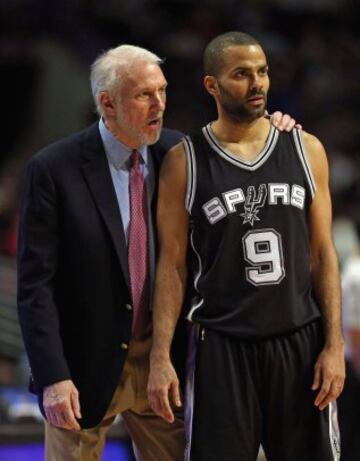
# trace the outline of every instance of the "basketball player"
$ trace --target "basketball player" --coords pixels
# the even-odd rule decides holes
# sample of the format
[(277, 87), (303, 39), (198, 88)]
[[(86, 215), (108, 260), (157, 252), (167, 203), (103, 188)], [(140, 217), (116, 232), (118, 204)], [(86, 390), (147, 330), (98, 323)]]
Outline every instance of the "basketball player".
[[(219, 118), (171, 149), (162, 167), (158, 208), (158, 222), (161, 251), (156, 280), (153, 345), (148, 390), (150, 402), (155, 412), (169, 422), (175, 421), (171, 404), (181, 405), (178, 382), (169, 354), (174, 328), (180, 313), (187, 277), (193, 287), (192, 305), (188, 306), (187, 317), (193, 326), (194, 342), (189, 352), (189, 371), (185, 415), (189, 432), (185, 459), (195, 461), (255, 461), (261, 442), (269, 461), (325, 461), (339, 459), (339, 443), (335, 400), (343, 388), (344, 378), (343, 336), (341, 329), (339, 273), (331, 233), (331, 206), (328, 185), (328, 166), (323, 145), (314, 136), (296, 129), (289, 133), (280, 133), (263, 117), (269, 86), (268, 66), (262, 46), (251, 36), (237, 31), (217, 36), (205, 49), (205, 87), (217, 104)], [(193, 258), (187, 267), (188, 246)]]

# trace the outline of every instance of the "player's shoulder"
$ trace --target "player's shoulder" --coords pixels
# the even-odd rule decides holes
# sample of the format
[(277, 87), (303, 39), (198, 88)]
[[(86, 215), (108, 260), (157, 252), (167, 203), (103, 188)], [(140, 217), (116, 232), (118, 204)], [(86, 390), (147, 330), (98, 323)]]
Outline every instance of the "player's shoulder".
[(306, 131), (302, 130), (301, 131), (301, 132), (304, 144), (307, 151), (310, 155), (324, 154), (324, 147), (322, 143), (318, 137)]
[(179, 143), (176, 144), (170, 148), (165, 157), (165, 161), (168, 166), (172, 166), (178, 169), (180, 168), (181, 169), (183, 165), (186, 161), (186, 157), (185, 155), (186, 151), (184, 142), (186, 138), (182, 138)]
[(324, 147), (322, 143), (317, 136), (307, 132), (301, 130), (305, 153), (316, 181), (320, 179), (328, 174), (328, 162), (326, 152)]
[(162, 165), (162, 174), (171, 178), (174, 174), (177, 179), (179, 179), (186, 173), (186, 166), (187, 162), (186, 157), (186, 152), (184, 143), (186, 138), (184, 136), (179, 142), (171, 147), (167, 152), (164, 158)]

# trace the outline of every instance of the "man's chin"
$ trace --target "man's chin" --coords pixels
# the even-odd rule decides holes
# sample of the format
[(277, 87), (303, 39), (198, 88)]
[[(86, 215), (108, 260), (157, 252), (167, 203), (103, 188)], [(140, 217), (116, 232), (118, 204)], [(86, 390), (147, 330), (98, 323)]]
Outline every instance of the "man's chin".
[(248, 107), (247, 110), (249, 118), (258, 118), (263, 117), (265, 113), (266, 104), (264, 101), (263, 104), (262, 104), (257, 107)]
[(254, 109), (248, 111), (244, 118), (244, 121), (251, 122), (263, 117), (265, 114), (265, 104), (264, 106)]
[(161, 132), (161, 128), (158, 129), (158, 130), (152, 133), (145, 136), (146, 140), (145, 139), (145, 144), (150, 145), (152, 145), (156, 143), (160, 138)]
[(249, 123), (250, 123), (264, 116), (265, 112), (265, 103), (261, 106), (256, 108), (253, 108), (243, 107), (242, 110), (226, 110), (228, 117), (231, 118), (234, 122)]
[(236, 114), (228, 114), (229, 117), (235, 122), (246, 123), (250, 123), (258, 119), (263, 117), (265, 113), (265, 109), (259, 110), (261, 109), (259, 109), (251, 111), (247, 111), (246, 113)]

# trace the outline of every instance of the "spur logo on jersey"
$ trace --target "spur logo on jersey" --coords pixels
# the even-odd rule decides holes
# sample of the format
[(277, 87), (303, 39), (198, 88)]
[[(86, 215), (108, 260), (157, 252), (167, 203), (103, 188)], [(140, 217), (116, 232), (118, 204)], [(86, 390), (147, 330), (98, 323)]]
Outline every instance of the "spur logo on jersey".
[(260, 221), (260, 219), (257, 215), (259, 211), (265, 204), (267, 196), (267, 189), (265, 184), (261, 184), (257, 194), (254, 186), (249, 186), (248, 188), (244, 206), (244, 213), (240, 214), (244, 219), (242, 224), (249, 223), (253, 226), (255, 221)]
[(221, 197), (214, 197), (204, 204), (202, 208), (210, 224), (215, 224), (230, 214), (236, 213), (243, 218), (243, 224), (249, 223), (252, 227), (256, 221), (261, 221), (261, 209), (267, 204), (271, 206), (283, 205), (292, 206), (300, 209), (304, 209), (306, 193), (304, 187), (295, 184), (291, 185), (284, 183), (271, 183), (267, 184), (260, 184), (257, 188), (254, 186), (249, 186), (245, 194), (242, 187), (221, 193)]

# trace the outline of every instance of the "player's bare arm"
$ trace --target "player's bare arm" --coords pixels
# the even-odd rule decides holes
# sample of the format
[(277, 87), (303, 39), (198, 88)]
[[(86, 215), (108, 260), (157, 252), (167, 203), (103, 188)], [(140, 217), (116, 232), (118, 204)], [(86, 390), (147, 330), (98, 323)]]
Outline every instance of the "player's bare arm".
[(186, 258), (188, 239), (188, 215), (185, 207), (186, 185), (186, 160), (183, 145), (179, 144), (169, 151), (163, 163), (160, 174), (157, 219), (157, 224), (160, 252), (156, 275), (153, 314), (153, 344), (150, 359), (150, 372), (148, 384), (148, 396), (150, 404), (155, 413), (169, 422), (174, 422), (174, 416), (171, 405), (181, 406), (179, 383), (175, 370), (171, 362), (170, 349), (175, 329), (183, 303), (187, 273), (186, 266)]
[(341, 318), (341, 294), (338, 261), (332, 238), (332, 209), (328, 184), (329, 176), (328, 164), (324, 148), (319, 140), (310, 134), (304, 133), (304, 142), (314, 177), (317, 190), (310, 211), (310, 236), (313, 286), (321, 309), (325, 336), (325, 345), (316, 362), (312, 390), (319, 390), (314, 403), (322, 410), (332, 401), (339, 396), (343, 388), (345, 376), (344, 347)]

